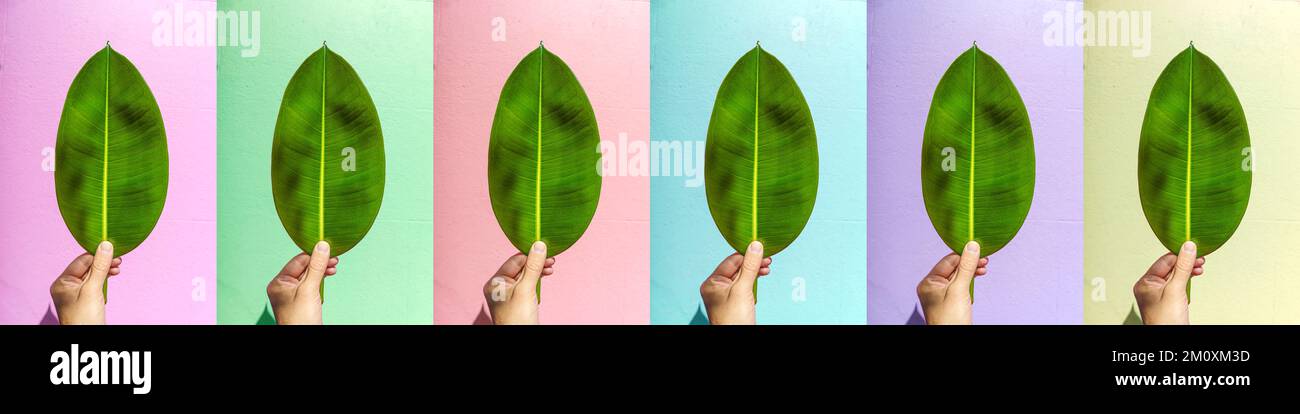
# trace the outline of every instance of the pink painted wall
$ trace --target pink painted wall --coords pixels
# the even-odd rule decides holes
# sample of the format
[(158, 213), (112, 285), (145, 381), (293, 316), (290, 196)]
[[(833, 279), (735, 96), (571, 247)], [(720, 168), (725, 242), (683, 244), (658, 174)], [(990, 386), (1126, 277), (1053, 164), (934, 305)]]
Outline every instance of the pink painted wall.
[[(645, 1), (615, 0), (577, 0), (517, 1), (452, 0), (435, 2), (434, 33), (435, 92), (434, 101), (434, 318), (435, 324), (463, 324), (486, 321), (482, 285), (514, 250), (494, 219), (487, 190), (487, 146), (495, 109), (503, 83), (520, 59), (544, 40), (548, 50), (565, 60), (582, 84), (594, 108), (602, 140), (616, 143), (621, 132), (631, 141), (648, 141), (649, 119), (649, 4)], [(649, 177), (605, 176), (598, 211), (584, 236), (570, 249), (557, 258), (556, 273), (544, 279), (540, 319), (546, 324), (644, 324), (649, 322)], [(503, 41), (494, 41), (493, 32), (506, 34)]]
[[(173, 1), (106, 0), (102, 1), (0, 0), (0, 188), (4, 191), (0, 203), (0, 321), (4, 324), (35, 324), (45, 319), (50, 308), (49, 285), (74, 257), (82, 253), (61, 219), (55, 198), (53, 172), (42, 169), (43, 149), (53, 147), (64, 101), (70, 82), (88, 58), (111, 40), (114, 50), (130, 59), (148, 83), (161, 109), (168, 140), (170, 163), (170, 186), (161, 219), (148, 239), (123, 259), (122, 274), (110, 279), (106, 321), (112, 324), (215, 324), (215, 49), (210, 46), (154, 46), (152, 38), (154, 12), (174, 9)], [(183, 1), (183, 10), (201, 12), (215, 9), (212, 1)]]

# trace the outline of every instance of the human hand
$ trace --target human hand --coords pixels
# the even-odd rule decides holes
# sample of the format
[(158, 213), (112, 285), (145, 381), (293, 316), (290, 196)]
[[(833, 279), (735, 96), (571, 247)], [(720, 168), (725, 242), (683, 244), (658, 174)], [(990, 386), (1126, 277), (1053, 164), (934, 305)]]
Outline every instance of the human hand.
[(291, 259), (267, 286), (267, 293), (277, 324), (286, 325), (322, 325), (322, 302), (321, 288), (324, 277), (333, 275), (337, 273), (338, 258), (329, 258), (330, 245), (325, 241), (321, 241), (316, 244), (311, 256), (301, 253)]
[(101, 325), (105, 323), (106, 283), (108, 277), (120, 274), (121, 258), (113, 258), (113, 246), (111, 242), (104, 241), (99, 244), (94, 255), (84, 253), (76, 257), (56, 279), (49, 288), (60, 324), (69, 325), (87, 324), (92, 325)]
[(547, 247), (543, 241), (537, 241), (532, 245), (528, 256), (517, 253), (508, 258), (484, 286), (484, 293), (494, 325), (538, 325), (538, 311), (539, 301), (538, 290), (541, 277), (553, 275), (556, 258), (546, 258)]
[(761, 242), (753, 241), (748, 246), (745, 254), (734, 253), (723, 260), (701, 286), (700, 291), (711, 325), (752, 325), (756, 323), (755, 303), (756, 299), (754, 292), (757, 277), (770, 274), (771, 258), (763, 258), (763, 246)]
[(1182, 246), (1178, 255), (1167, 253), (1158, 258), (1134, 286), (1134, 293), (1143, 323), (1148, 325), (1169, 324), (1189, 325), (1189, 285), (1191, 277), (1203, 274), (1204, 258), (1196, 258), (1196, 244), (1188, 240)]
[(971, 325), (971, 309), (972, 299), (970, 291), (974, 277), (986, 275), (989, 258), (980, 258), (978, 242), (971, 241), (966, 244), (961, 256), (951, 253), (943, 257), (921, 281), (916, 289), (927, 324), (935, 325), (956, 324)]

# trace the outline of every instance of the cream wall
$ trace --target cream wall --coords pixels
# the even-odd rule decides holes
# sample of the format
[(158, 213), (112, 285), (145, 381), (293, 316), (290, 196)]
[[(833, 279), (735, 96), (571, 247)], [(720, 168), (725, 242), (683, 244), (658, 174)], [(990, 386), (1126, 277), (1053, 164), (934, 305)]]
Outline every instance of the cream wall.
[(1205, 275), (1194, 278), (1190, 320), (1196, 324), (1239, 324), (1300, 323), (1300, 254), (1295, 247), (1300, 240), (1300, 128), (1300, 14), (1299, 2), (1264, 0), (1236, 1), (1124, 1), (1089, 0), (1084, 4), (1087, 11), (1150, 10), (1151, 49), (1148, 57), (1134, 57), (1132, 47), (1086, 47), (1084, 52), (1085, 198), (1084, 322), (1090, 324), (1117, 324), (1125, 320), (1134, 304), (1132, 285), (1164, 250), (1146, 223), (1138, 196), (1136, 165), (1140, 127), (1151, 88), (1166, 64), (1191, 41), (1222, 68), (1243, 103), (1255, 156), (1253, 188), (1244, 220), (1230, 241), (1206, 259)]

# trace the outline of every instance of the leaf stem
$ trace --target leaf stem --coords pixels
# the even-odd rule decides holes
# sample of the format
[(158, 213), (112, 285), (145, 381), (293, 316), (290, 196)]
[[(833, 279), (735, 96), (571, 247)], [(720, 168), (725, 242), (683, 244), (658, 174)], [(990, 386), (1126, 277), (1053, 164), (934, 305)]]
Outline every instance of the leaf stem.
[[(534, 203), (535, 207), (534, 213), (535, 223), (535, 241), (542, 241), (542, 236), (541, 227), (542, 223), (541, 218), (541, 192), (542, 170), (542, 143), (543, 99), (543, 62), (545, 54), (544, 41), (539, 41), (538, 54), (538, 86), (537, 129), (536, 154), (535, 193)], [(540, 304), (541, 300), (541, 279), (539, 276), (536, 286), (536, 295), (537, 303)]]
[[(752, 168), (751, 221), (751, 241), (758, 241), (758, 210), (757, 201), (758, 185), (759, 175), (758, 177), (759, 115), (760, 110), (759, 101), (759, 95), (761, 56), (762, 52), (761, 43), (756, 40), (755, 55), (755, 80), (754, 123), (753, 127), (754, 133), (753, 141)], [(756, 304), (758, 299), (757, 279), (755, 279), (753, 287), (753, 294)]]
[[(105, 67), (105, 80), (104, 89), (105, 93), (104, 102), (104, 123), (102, 163), (101, 200), (101, 240), (108, 241), (108, 193), (107, 189), (109, 181), (108, 170), (109, 142), (109, 116), (110, 108), (109, 104), (110, 86), (110, 67), (112, 52), (111, 43), (106, 40)], [(106, 278), (103, 284), (102, 291), (105, 303), (107, 303), (107, 293), (108, 287)]]
[[(972, 44), (971, 75), (970, 143), (970, 151), (968, 186), (968, 240), (975, 241), (975, 202), (974, 202), (976, 140), (975, 116), (976, 110), (976, 61), (979, 51), (977, 44), (973, 40)], [(970, 284), (969, 292), (972, 304), (974, 300), (974, 287), (975, 279), (972, 277)]]
[[(329, 50), (325, 40), (322, 43), (322, 53), (321, 66), (322, 72), (321, 93), (320, 136), (319, 172), (318, 189), (318, 240), (325, 241), (325, 210), (324, 206), (325, 170), (326, 138), (325, 134), (326, 92), (326, 61)], [(324, 297), (325, 282), (323, 277), (319, 289), (319, 294), (323, 305)]]
[[(1188, 57), (1188, 96), (1186, 160), (1185, 201), (1185, 240), (1191, 241), (1191, 216), (1192, 212), (1190, 203), (1191, 193), (1192, 169), (1192, 118), (1193, 72), (1194, 68), (1193, 63), (1195, 55), (1194, 45), (1189, 40)], [(1190, 303), (1191, 295), (1191, 284), (1189, 279), (1186, 288), (1188, 303)]]

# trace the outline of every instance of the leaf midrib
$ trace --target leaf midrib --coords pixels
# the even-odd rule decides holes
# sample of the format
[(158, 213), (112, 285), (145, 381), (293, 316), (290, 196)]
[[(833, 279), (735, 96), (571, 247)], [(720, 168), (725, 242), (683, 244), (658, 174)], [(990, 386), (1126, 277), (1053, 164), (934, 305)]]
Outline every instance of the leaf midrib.
[(972, 48), (971, 79), (971, 99), (970, 122), (970, 155), (968, 185), (968, 241), (975, 241), (975, 207), (974, 198), (975, 176), (975, 152), (976, 136), (975, 132), (976, 92), (976, 59), (978, 55), (978, 46), (973, 44)]
[(112, 52), (111, 44), (106, 43), (105, 66), (104, 105), (102, 165), (101, 198), (101, 240), (108, 240), (107, 232), (108, 220), (108, 179), (109, 119), (109, 96), (110, 64)]
[(325, 209), (324, 205), (325, 171), (325, 148), (326, 144), (325, 129), (326, 95), (326, 64), (328, 52), (328, 46), (323, 43), (322, 48), (321, 68), (322, 72), (321, 92), (320, 129), (319, 177), (318, 184), (318, 240), (321, 241), (325, 240)]
[(753, 136), (752, 157), (751, 225), (751, 241), (758, 241), (758, 209), (757, 204), (758, 194), (758, 153), (759, 139), (758, 135), (759, 123), (759, 97), (760, 85), (759, 78), (761, 62), (761, 44), (756, 43), (755, 54), (755, 90)]
[(1190, 201), (1191, 197), (1192, 141), (1192, 93), (1194, 49), (1194, 45), (1189, 45), (1188, 52), (1188, 92), (1186, 154), (1186, 170), (1184, 207), (1185, 225), (1185, 241), (1191, 240), (1191, 210)]
[(544, 44), (539, 43), (538, 52), (538, 79), (537, 126), (535, 176), (534, 221), (535, 241), (542, 241), (541, 222), (541, 199), (542, 161), (542, 122), (543, 100), (542, 96), (543, 82), (543, 63), (545, 51)]

